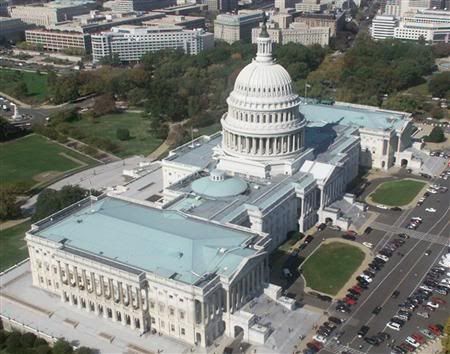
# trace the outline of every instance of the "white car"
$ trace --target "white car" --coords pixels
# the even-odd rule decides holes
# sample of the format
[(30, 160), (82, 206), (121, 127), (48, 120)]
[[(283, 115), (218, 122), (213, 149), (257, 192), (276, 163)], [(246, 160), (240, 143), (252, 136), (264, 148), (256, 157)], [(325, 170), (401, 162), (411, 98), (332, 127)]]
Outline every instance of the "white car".
[(393, 330), (400, 331), (401, 327), (400, 324), (399, 324), (395, 322), (388, 322), (386, 326), (391, 329)]
[(324, 337), (320, 335), (316, 335), (312, 337), (314, 338), (313, 339), (321, 343), (325, 343), (327, 339), (327, 338)]
[(450, 278), (445, 278), (441, 280), (440, 283), (446, 284), (450, 284)]
[(425, 285), (422, 285), (418, 288), (424, 290), (431, 292), (434, 290), (429, 287)]
[(434, 208), (427, 208), (424, 210), (431, 213), (435, 213), (437, 210)]
[(388, 207), (384, 205), (379, 204), (375, 206), (378, 208), (387, 210), (388, 208)]
[(423, 218), (416, 216), (417, 217), (412, 217), (411, 220), (418, 221), (418, 222), (422, 222), (423, 220)]
[(370, 249), (373, 248), (373, 244), (368, 242), (363, 242), (362, 244), (368, 248)]
[(418, 348), (420, 345), (420, 343), (418, 342), (413, 338), (409, 336), (405, 339), (405, 343), (406, 342), (416, 348)]
[(364, 275), (363, 273), (359, 275), (360, 277), (364, 279), (369, 283), (370, 283), (374, 280), (373, 279), (365, 274)]
[(447, 271), (446, 276), (450, 277), (450, 272), (448, 272)]
[(389, 261), (389, 258), (381, 254), (377, 254), (375, 258), (378, 258), (386, 262)]
[(437, 303), (435, 303), (431, 301), (428, 301), (426, 305), (432, 308), (437, 309), (439, 308), (439, 304)]

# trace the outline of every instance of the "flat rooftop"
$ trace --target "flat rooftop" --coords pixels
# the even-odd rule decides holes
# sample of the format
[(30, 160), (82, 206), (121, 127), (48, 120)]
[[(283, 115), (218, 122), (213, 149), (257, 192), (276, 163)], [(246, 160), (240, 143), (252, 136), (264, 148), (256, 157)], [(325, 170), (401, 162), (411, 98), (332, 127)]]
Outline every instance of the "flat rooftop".
[(228, 227), (189, 216), (175, 210), (162, 210), (129, 202), (118, 198), (106, 197), (91, 205), (84, 205), (60, 219), (55, 215), (56, 221), (48, 224), (43, 223), (33, 234), (58, 243), (62, 243), (65, 247), (83, 252), (98, 259), (103, 259), (157, 274), (164, 277), (190, 284), (196, 284), (203, 276), (214, 273), (230, 277), (245, 258), (257, 252), (247, 246), (257, 234)]
[(327, 124), (336, 124), (361, 128), (385, 130), (401, 130), (406, 124), (407, 113), (398, 112), (379, 109), (376, 107), (355, 105), (338, 103), (333, 105), (317, 104), (312, 104), (308, 103), (300, 106), (300, 112), (303, 113), (308, 121), (308, 126), (323, 126)]
[(171, 151), (171, 155), (168, 156), (165, 160), (196, 167), (203, 168), (207, 167), (212, 160), (213, 154), (213, 148), (221, 143), (222, 137), (221, 133), (217, 133), (210, 136), (203, 136), (197, 139), (195, 139), (193, 143), (186, 144)]

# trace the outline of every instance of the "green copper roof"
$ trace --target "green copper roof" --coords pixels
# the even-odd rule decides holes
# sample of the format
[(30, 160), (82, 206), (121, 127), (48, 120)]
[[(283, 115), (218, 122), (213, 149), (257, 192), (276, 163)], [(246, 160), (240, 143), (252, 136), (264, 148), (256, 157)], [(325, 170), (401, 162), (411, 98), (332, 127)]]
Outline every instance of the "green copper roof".
[(191, 186), (193, 191), (198, 194), (208, 197), (217, 198), (221, 198), (239, 195), (246, 191), (247, 187), (247, 183), (241, 179), (234, 177), (230, 178), (226, 178), (220, 181), (213, 181), (209, 176), (194, 180)]
[(215, 273), (230, 277), (244, 259), (257, 251), (244, 246), (255, 234), (219, 225), (215, 223), (188, 216), (177, 211), (158, 209), (128, 202), (120, 199), (107, 197), (88, 207), (82, 208), (51, 225), (40, 229), (35, 234), (58, 243), (65, 239), (64, 245), (101, 257), (183, 282), (193, 284), (206, 274)]

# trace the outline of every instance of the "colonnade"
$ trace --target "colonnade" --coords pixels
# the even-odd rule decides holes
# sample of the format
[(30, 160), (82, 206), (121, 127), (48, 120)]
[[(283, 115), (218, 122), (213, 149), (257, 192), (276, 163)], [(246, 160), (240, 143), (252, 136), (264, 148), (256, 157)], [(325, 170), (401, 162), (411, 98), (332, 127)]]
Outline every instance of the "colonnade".
[(236, 282), (231, 285), (229, 289), (226, 293), (226, 311), (232, 313), (239, 309), (241, 306), (245, 305), (248, 299), (247, 298), (249, 295), (254, 294), (262, 289), (266, 280), (265, 275), (266, 274), (265, 265), (266, 260), (262, 262), (244, 277), (243, 277)]
[(249, 137), (235, 134), (225, 130), (223, 132), (223, 138), (224, 144), (229, 150), (244, 154), (251, 154), (259, 156), (274, 155), (293, 153), (300, 150), (304, 144), (304, 137), (303, 130), (294, 134), (276, 137)]
[(147, 289), (141, 289), (140, 287), (125, 283), (87, 270), (58, 261), (58, 272), (62, 286), (61, 297), (63, 301), (79, 307), (79, 308), (113, 320), (129, 326), (133, 329), (140, 329), (143, 333), (148, 327), (147, 319), (144, 315), (148, 310), (148, 298)]

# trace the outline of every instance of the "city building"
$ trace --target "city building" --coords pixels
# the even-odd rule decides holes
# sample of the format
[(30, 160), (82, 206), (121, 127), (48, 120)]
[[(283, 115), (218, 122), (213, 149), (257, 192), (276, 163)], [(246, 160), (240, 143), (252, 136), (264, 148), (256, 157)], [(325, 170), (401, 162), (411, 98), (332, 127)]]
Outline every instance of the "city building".
[(398, 21), (395, 16), (389, 15), (377, 15), (372, 21), (371, 34), (372, 38), (377, 39), (381, 39), (392, 38), (394, 35), (394, 31), (398, 24)]
[(425, 10), (430, 9), (431, 5), (431, 0), (399, 0), (400, 4), (400, 17), (402, 17), (406, 15), (407, 14), (412, 14), (418, 11), (422, 11)]
[[(253, 61), (242, 69), (227, 100), (228, 109), (221, 118), (222, 131), (210, 136), (203, 136), (173, 150), (162, 160), (157, 173), (148, 173), (133, 182), (114, 188), (106, 195), (88, 198), (33, 224), (26, 236), (34, 285), (57, 295), (65, 303), (143, 333), (148, 331), (157, 332), (202, 347), (209, 346), (222, 334), (234, 337), (241, 333), (244, 341), (265, 344), (271, 333), (270, 325), (252, 312), (251, 301), (262, 294), (276, 294), (270, 298), (291, 310), (296, 301), (278, 295), (282, 289), (268, 283), (268, 254), (285, 241), (290, 231), (306, 231), (318, 223), (327, 221), (346, 229), (358, 220), (364, 208), (351, 194), (346, 194), (346, 187), (357, 177), (360, 164), (384, 169), (405, 163), (406, 155), (399, 156), (409, 149), (412, 129), (410, 116), (406, 113), (383, 110), (373, 107), (336, 103), (331, 105), (310, 102), (297, 96), (289, 73), (272, 58), (272, 41), (264, 24), (257, 41), (257, 54)], [(158, 184), (158, 192), (146, 193), (145, 186)]]
[(42, 4), (36, 4), (20, 6), (14, 6), (10, 7), (10, 13), (12, 18), (20, 18), (24, 23), (33, 24), (40, 26), (48, 26), (60, 22), (70, 20), (75, 16), (89, 13), (95, 6), (95, 2), (83, 1), (78, 2), (74, 1), (53, 1), (53, 2)]
[(4, 40), (13, 41), (19, 41), (25, 39), (25, 30), (30, 27), (21, 20), (16, 18), (0, 17), (0, 38)]
[(192, 29), (205, 28), (205, 17), (196, 16), (174, 15), (164, 15), (164, 17), (152, 19), (153, 20), (144, 21), (142, 25), (149, 26), (176, 25), (186, 29)]
[(295, 22), (305, 23), (304, 24), (309, 27), (330, 27), (330, 36), (333, 37), (335, 36), (337, 31), (341, 31), (343, 29), (345, 22), (345, 12), (335, 12), (337, 13), (325, 14), (315, 14), (311, 13), (307, 14), (301, 14), (295, 17)]
[(112, 12), (119, 13), (123, 13), (145, 11), (151, 11), (157, 9), (161, 9), (169, 6), (176, 5), (176, 0), (115, 0), (106, 2), (104, 5), (105, 8), (109, 8)]
[(5, 17), (9, 16), (9, 13), (8, 8), (9, 4), (7, 0), (0, 0), (0, 17)]
[(92, 34), (91, 38), (93, 59), (94, 62), (98, 62), (102, 58), (117, 55), (122, 62), (138, 62), (144, 54), (164, 49), (178, 49), (182, 50), (187, 54), (197, 54), (202, 51), (214, 47), (214, 37), (212, 33), (205, 32), (203, 29), (189, 30), (182, 29), (180, 26), (171, 26), (153, 26), (149, 27), (137, 26), (124, 26), (114, 27), (109, 31), (96, 34)]
[[(279, 43), (284, 44), (292, 42), (293, 43), (298, 43), (304, 45), (309, 45), (318, 44), (322, 46), (325, 46), (329, 44), (330, 32), (330, 27), (308, 27), (303, 23), (296, 22), (291, 24), (286, 28), (282, 28), (276, 23), (271, 23), (267, 25), (267, 31), (273, 43)], [(252, 43), (256, 43), (258, 38), (260, 29), (258, 28), (252, 28)]]
[(417, 40), (422, 39), (428, 42), (435, 43), (443, 42), (448, 43), (450, 39), (450, 12), (441, 10), (425, 10), (409, 15), (407, 14), (398, 20), (393, 16), (388, 16), (384, 15), (375, 17), (372, 23), (371, 33), (373, 38), (377, 39), (394, 38), (408, 40)]
[(61, 51), (65, 49), (78, 49), (82, 53), (91, 53), (91, 39), (89, 34), (76, 32), (67, 32), (54, 30), (38, 29), (32, 29), (25, 31), (25, 38), (28, 43), (40, 46), (45, 50), (52, 51)]
[(206, 0), (206, 3), (208, 7), (208, 11), (215, 12), (229, 12), (236, 11), (238, 8), (238, 0)]
[(328, 9), (329, 5), (326, 3), (322, 3), (321, 0), (304, 0), (301, 2), (297, 2), (295, 5), (295, 10), (300, 12), (307, 13), (319, 13), (324, 11)]
[(397, 18), (400, 17), (400, 4), (398, 0), (391, 0), (386, 3), (385, 10), (383, 14), (384, 15), (393, 16)]
[(444, 42), (445, 43), (449, 43), (450, 37), (450, 12), (441, 10), (425, 10), (410, 16), (407, 15), (400, 19), (398, 27), (395, 28), (394, 33), (394, 38), (410, 40), (418, 40), (422, 38), (426, 41), (434, 43)]
[(166, 16), (165, 14), (158, 12), (150, 12), (146, 13), (132, 12), (119, 14), (110, 12), (100, 12), (96, 10), (84, 15), (76, 16), (70, 21), (66, 21), (46, 26), (46, 30), (54, 30), (68, 32), (91, 33), (95, 33), (107, 30), (113, 27), (124, 25), (141, 25), (143, 22), (155, 19), (160, 19)]
[(252, 28), (258, 27), (263, 18), (263, 14), (262, 11), (241, 11), (237, 14), (222, 14), (218, 15), (214, 22), (214, 38), (217, 40), (222, 40), (231, 44), (239, 40), (246, 41), (250, 41), (252, 36)]

